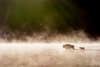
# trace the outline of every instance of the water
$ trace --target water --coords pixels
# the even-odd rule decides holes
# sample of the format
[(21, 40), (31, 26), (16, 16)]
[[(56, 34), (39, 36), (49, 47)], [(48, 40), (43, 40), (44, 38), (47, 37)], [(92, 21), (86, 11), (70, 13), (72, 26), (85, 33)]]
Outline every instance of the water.
[[(3, 67), (100, 67), (100, 53), (98, 46), (99, 46), (98, 44), (100, 43), (92, 43), (93, 47), (88, 43), (87, 42), (87, 46), (86, 43), (84, 43), (80, 43), (81, 44), (77, 43), (76, 44), (74, 43), (77, 48), (74, 50), (68, 50), (62, 47), (63, 45), (63, 43), (55, 42), (51, 43), (37, 42), (11, 42), (13, 43), (7, 42), (3, 42), (1, 43), (0, 44), (0, 66)], [(77, 49), (78, 47), (81, 46), (84, 46), (86, 49), (84, 50)], [(97, 48), (93, 49), (94, 45), (96, 47), (97, 45)], [(84, 45), (82, 44), (85, 44), (85, 46)]]

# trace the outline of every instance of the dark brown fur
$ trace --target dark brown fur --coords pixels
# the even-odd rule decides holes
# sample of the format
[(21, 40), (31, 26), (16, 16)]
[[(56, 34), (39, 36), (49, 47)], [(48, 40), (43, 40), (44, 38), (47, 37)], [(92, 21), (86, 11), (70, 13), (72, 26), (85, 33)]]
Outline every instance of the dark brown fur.
[(65, 48), (68, 49), (66, 48), (71, 49), (75, 49), (74, 45), (69, 44), (65, 44), (64, 43), (63, 48)]

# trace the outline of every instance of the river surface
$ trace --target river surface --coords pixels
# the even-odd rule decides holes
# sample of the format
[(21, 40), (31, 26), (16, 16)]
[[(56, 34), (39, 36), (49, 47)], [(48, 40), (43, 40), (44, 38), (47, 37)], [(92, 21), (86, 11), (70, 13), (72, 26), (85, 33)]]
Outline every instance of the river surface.
[[(62, 47), (64, 43), (55, 42), (51, 43), (37, 42), (36, 43), (30, 42), (11, 42), (13, 43), (7, 42), (1, 42), (0, 45), (0, 67), (100, 67), (100, 50), (99, 50), (100, 48), (99, 43), (76, 43), (76, 44), (74, 43), (72, 44), (75, 44), (75, 48), (77, 49), (74, 50), (66, 49)], [(81, 50), (77, 48), (80, 46), (87, 48), (85, 50)], [(92, 44), (92, 46), (90, 45)]]

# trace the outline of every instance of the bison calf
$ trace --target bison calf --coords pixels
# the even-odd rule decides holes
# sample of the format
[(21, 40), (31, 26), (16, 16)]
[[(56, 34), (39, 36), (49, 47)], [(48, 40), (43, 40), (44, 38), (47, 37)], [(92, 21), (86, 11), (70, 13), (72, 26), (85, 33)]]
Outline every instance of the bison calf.
[(80, 47), (81, 50), (85, 50), (85, 48), (84, 47)]

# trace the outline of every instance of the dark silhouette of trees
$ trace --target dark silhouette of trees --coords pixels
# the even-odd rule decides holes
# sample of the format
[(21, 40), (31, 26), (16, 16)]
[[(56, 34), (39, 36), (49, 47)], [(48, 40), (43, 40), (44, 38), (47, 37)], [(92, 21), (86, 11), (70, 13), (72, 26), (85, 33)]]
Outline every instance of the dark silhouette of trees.
[(41, 0), (37, 1), (31, 0), (0, 0), (0, 24), (1, 26), (4, 25), (8, 26), (10, 30), (11, 29), (13, 31), (31, 32), (38, 31), (49, 31), (51, 32), (55, 31), (59, 32), (64, 33), (70, 30), (75, 29), (75, 30), (79, 29), (79, 10), (75, 4), (70, 0)]

